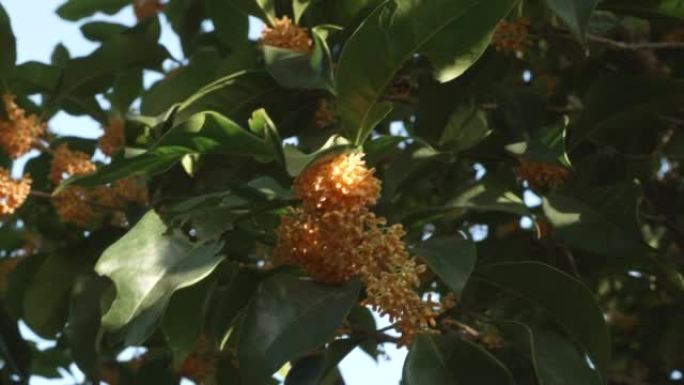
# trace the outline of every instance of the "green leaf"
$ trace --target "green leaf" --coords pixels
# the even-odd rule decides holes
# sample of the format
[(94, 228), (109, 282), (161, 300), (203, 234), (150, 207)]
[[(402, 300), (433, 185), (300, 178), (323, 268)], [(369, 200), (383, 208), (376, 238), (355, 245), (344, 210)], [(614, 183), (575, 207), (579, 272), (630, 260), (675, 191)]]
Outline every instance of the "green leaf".
[(202, 333), (206, 314), (208, 310), (210, 295), (216, 285), (211, 279), (207, 279), (193, 286), (177, 291), (171, 298), (168, 308), (165, 313), (162, 324), (162, 330), (167, 338), (169, 346), (173, 355), (175, 364), (179, 366), (196, 345), (198, 339)]
[(377, 326), (372, 311), (366, 307), (358, 305), (352, 308), (348, 316), (347, 320), (352, 331), (353, 338), (357, 336), (362, 339), (359, 343), (359, 347), (377, 362), (379, 352), (378, 351), (378, 342), (373, 336), (377, 330)]
[(575, 36), (581, 40), (584, 40), (584, 35), (592, 13), (598, 2), (598, 0), (545, 0), (546, 5), (568, 25)]
[(65, 67), (61, 84), (60, 92), (53, 97), (52, 103), (55, 104), (74, 94), (81, 96), (94, 94), (106, 91), (112, 84), (118, 72), (133, 68), (158, 68), (169, 55), (165, 47), (157, 43), (156, 36), (147, 36), (157, 34), (158, 24), (149, 21), (149, 24), (141, 25), (127, 33), (115, 36), (105, 41), (91, 54), (85, 57), (72, 59)]
[(177, 162), (184, 156), (188, 154), (226, 154), (242, 156), (251, 156), (266, 160), (273, 158), (273, 149), (269, 144), (242, 128), (232, 121), (216, 113), (210, 112), (196, 114), (181, 124), (173, 128), (163, 136), (153, 148), (147, 152), (128, 159), (116, 159), (111, 163), (99, 168), (97, 172), (81, 177), (71, 179), (62, 184), (62, 188), (68, 185), (93, 186), (105, 184), (130, 175), (150, 175), (165, 170)]
[(151, 116), (162, 114), (175, 104), (181, 102), (190, 96), (203, 86), (212, 82), (216, 77), (216, 69), (219, 65), (220, 57), (218, 53), (213, 50), (200, 50), (191, 57), (187, 66), (180, 67), (175, 70), (163, 80), (155, 84), (143, 94), (141, 109), (142, 114)]
[(541, 307), (553, 317), (569, 334), (575, 338), (588, 353), (592, 360), (599, 369), (603, 371), (607, 369), (610, 362), (611, 341), (603, 313), (592, 293), (582, 282), (555, 268), (538, 262), (513, 262), (499, 263), (478, 268), (476, 273), (488, 282), (504, 290), (521, 297)]
[(518, 142), (506, 146), (506, 149), (513, 154), (521, 157), (527, 160), (555, 164), (561, 164), (570, 168), (570, 161), (565, 148), (565, 142), (567, 130), (567, 120), (562, 121), (564, 122), (553, 125), (542, 127), (534, 132), (527, 142)]
[(577, 384), (596, 385), (603, 384), (600, 373), (590, 367), (585, 356), (573, 343), (557, 333), (548, 330), (534, 329), (520, 322), (501, 322), (498, 326), (510, 343), (523, 348), (530, 357), (540, 384), (549, 385), (573, 385)]
[(684, 3), (680, 0), (608, 0), (601, 3), (605, 8), (618, 11), (622, 13), (630, 11), (634, 12), (661, 15), (683, 19), (684, 19)]
[(267, 69), (277, 82), (286, 88), (305, 89), (315, 89), (326, 90), (334, 93), (334, 84), (331, 53), (322, 34), (321, 27), (312, 28), (313, 48), (312, 53), (291, 50), (267, 45), (263, 46), (264, 59)]
[[(492, 32), (497, 22), (507, 14), (515, 2), (514, 0), (441, 0), (401, 1), (389, 0), (384, 2), (371, 13), (349, 39), (344, 47), (337, 67), (337, 84), (341, 117), (345, 128), (352, 136), (355, 144), (361, 144), (375, 125), (387, 115), (389, 106), (380, 103), (383, 93), (406, 62), (416, 54), (423, 54), (430, 60), (435, 68), (435, 75), (438, 80), (445, 82), (460, 76), (477, 60), (487, 47)], [(369, 65), (369, 58), (373, 58), (373, 65)]]
[(247, 15), (239, 10), (231, 0), (205, 0), (207, 12), (214, 26), (219, 41), (227, 48), (234, 49), (245, 46), (248, 42), (247, 37), (249, 28), (249, 24)]
[(433, 272), (437, 274), (441, 279), (455, 294), (460, 295), (468, 280), (474, 268), (477, 257), (477, 253), (475, 243), (460, 237), (453, 236), (449, 237), (433, 238), (415, 245), (411, 249), (412, 253), (423, 259)]
[(241, 330), (238, 346), (238, 355), (244, 382), (256, 385), (262, 384), (287, 361), (297, 358), (329, 340), (334, 334), (358, 298), (361, 284), (357, 281), (352, 281), (343, 286), (329, 286), (320, 284), (285, 273), (279, 273), (262, 282), (248, 308)]
[(329, 137), (325, 144), (315, 151), (309, 154), (305, 154), (293, 146), (285, 146), (283, 150), (287, 171), (290, 176), (295, 177), (311, 163), (320, 157), (337, 152), (342, 151), (349, 148), (349, 144), (347, 140), (339, 136), (336, 135)]
[(625, 128), (633, 127), (636, 132), (641, 126), (653, 124), (653, 118), (659, 114), (675, 111), (684, 101), (684, 80), (676, 80), (665, 77), (656, 78), (652, 77), (617, 74), (603, 76), (594, 81), (583, 101), (584, 109), (577, 122), (570, 126), (568, 147), (571, 150), (586, 140), (602, 139), (609, 143), (616, 141), (623, 135)]
[(458, 152), (470, 149), (486, 138), (491, 133), (485, 112), (471, 105), (466, 105), (456, 110), (451, 116), (445, 128), (439, 141), (440, 145), (446, 146), (453, 151)]
[(419, 335), (411, 347), (405, 362), (403, 372), (403, 381), (408, 385), (420, 385), (424, 384), (437, 385), (479, 384), (484, 385), (513, 385), (514, 381), (510, 372), (501, 362), (483, 348), (453, 334), (444, 335)]
[(107, 279), (93, 275), (81, 276), (75, 283), (71, 297), (69, 315), (65, 334), (72, 357), (80, 369), (90, 378), (99, 370), (98, 349), (98, 335), (100, 328), (100, 321), (104, 310), (102, 305), (104, 294), (114, 288)]
[(43, 337), (51, 339), (62, 330), (67, 320), (68, 314), (70, 295), (77, 276), (88, 269), (88, 264), (81, 255), (74, 255), (63, 251), (47, 258), (32, 278), (30, 286), (26, 290), (24, 300), (24, 319), (34, 332)]
[(153, 332), (160, 320), (173, 293), (178, 290), (195, 284), (210, 274), (224, 258), (218, 254), (223, 245), (219, 243), (200, 244), (191, 242), (183, 235), (173, 232), (167, 234), (168, 228), (154, 211), (149, 211), (125, 236), (105, 250), (95, 266), (95, 272), (111, 279), (116, 287), (117, 293), (112, 305), (102, 319), (102, 327), (104, 331), (123, 332), (126, 345), (139, 345)]
[(57, 14), (61, 17), (67, 20), (74, 21), (93, 15), (98, 12), (102, 12), (111, 15), (116, 13), (126, 6), (130, 4), (130, 0), (100, 0), (96, 1), (88, 0), (69, 0), (57, 9)]
[(554, 235), (566, 242), (572, 247), (591, 252), (619, 257), (640, 256), (647, 250), (637, 220), (636, 206), (639, 198), (637, 187), (629, 183), (621, 185), (579, 189), (564, 192), (558, 191), (544, 197), (543, 206), (544, 213), (554, 228)]
[[(358, 344), (358, 339), (350, 338), (332, 341), (323, 353), (308, 356), (301, 359), (294, 363), (285, 380), (284, 385), (322, 385), (332, 376), (337, 376), (336, 367)], [(338, 382), (332, 382), (334, 385)]]
[(86, 39), (95, 42), (103, 42), (117, 35), (124, 33), (128, 29), (125, 25), (114, 23), (98, 21), (83, 24), (80, 28), (82, 33)]
[(484, 180), (466, 189), (445, 206), (456, 209), (463, 210), (487, 211), (504, 212), (519, 215), (528, 215), (529, 211), (521, 197), (509, 190), (505, 184), (493, 178), (485, 178)]
[(120, 115), (125, 116), (127, 113), (129, 108), (140, 95), (143, 89), (143, 71), (140, 69), (134, 68), (118, 73), (113, 85), (112, 92), (107, 96), (111, 103), (112, 109)]
[(0, 55), (0, 79), (7, 79), (14, 68), (16, 60), (16, 41), (13, 33), (9, 16), (2, 5), (0, 5), (0, 47), (2, 47), (2, 55)]
[(307, 8), (311, 5), (314, 0), (293, 0), (292, 7), (293, 7), (294, 15), (294, 19), (295, 23), (299, 23), (303, 14), (306, 12)]

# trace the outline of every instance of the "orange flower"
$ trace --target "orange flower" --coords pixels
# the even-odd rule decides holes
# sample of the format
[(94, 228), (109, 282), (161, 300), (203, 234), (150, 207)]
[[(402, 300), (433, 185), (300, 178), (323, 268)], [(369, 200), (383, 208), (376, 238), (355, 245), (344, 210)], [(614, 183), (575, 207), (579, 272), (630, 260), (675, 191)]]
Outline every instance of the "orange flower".
[(142, 21), (155, 16), (164, 9), (164, 5), (158, 0), (133, 0), (133, 7), (135, 16), (138, 21)]
[(341, 209), (352, 210), (375, 204), (380, 195), (380, 181), (373, 176), (375, 170), (366, 168), (362, 153), (355, 153), (351, 154), (342, 154), (319, 161), (309, 166), (296, 178), (293, 188), (296, 197), (303, 200), (304, 208), (309, 211), (318, 210), (328, 210)]
[(561, 166), (548, 163), (531, 161), (520, 159), (520, 165), (514, 168), (514, 172), (519, 178), (527, 181), (530, 186), (535, 189), (539, 189), (551, 187), (556, 187), (566, 181), (569, 177), (569, 173), (567, 169)]
[(199, 384), (203, 384), (205, 380), (214, 375), (216, 371), (218, 362), (218, 357), (217, 353), (213, 351), (206, 337), (202, 336), (197, 341), (193, 350), (180, 365), (179, 374), (184, 377), (190, 378)]
[(80, 227), (84, 227), (91, 223), (97, 216), (90, 203), (91, 195), (87, 189), (80, 187), (70, 187), (60, 192), (56, 195), (52, 197), (52, 204), (57, 214), (64, 222), (73, 224)]
[(496, 49), (498, 51), (506, 53), (526, 52), (529, 48), (528, 33), (530, 22), (524, 18), (519, 18), (512, 21), (501, 20), (496, 27), (492, 39), (492, 44)]
[(89, 174), (96, 170), (96, 166), (90, 159), (89, 155), (80, 151), (73, 151), (69, 149), (67, 144), (61, 144), (54, 152), (50, 171), (49, 178), (53, 183), (58, 184), (62, 181), (72, 176)]
[(314, 120), (316, 127), (320, 128), (324, 128), (329, 126), (338, 121), (334, 112), (331, 108), (330, 103), (327, 99), (320, 99), (318, 107), (314, 115)]
[(402, 335), (400, 344), (409, 344), (417, 333), (432, 333), (439, 305), (429, 300), (424, 302), (415, 290), (420, 284), (420, 275), (427, 270), (410, 256), (402, 239), (405, 233), (401, 224), (388, 226), (385, 218), (378, 217), (367, 208), (377, 201), (380, 191), (380, 181), (373, 176), (373, 170), (366, 168), (361, 154), (341, 154), (316, 162), (303, 171), (294, 183), (294, 194), (303, 201), (303, 209), (295, 209), (283, 217), (277, 230), (278, 242), (273, 252), (275, 264), (293, 264), (301, 266), (316, 280), (328, 283), (341, 283), (357, 275), (366, 285), (367, 299), (363, 302), (390, 318)]
[(11, 215), (25, 202), (31, 190), (31, 185), (32, 181), (30, 176), (25, 176), (20, 180), (14, 180), (12, 179), (8, 170), (0, 167), (0, 215)]
[(108, 125), (104, 129), (104, 133), (100, 139), (99, 138), (98, 146), (103, 153), (108, 156), (112, 156), (116, 151), (125, 145), (124, 127), (124, 123), (120, 118), (115, 118), (110, 121)]
[(14, 101), (14, 96), (10, 94), (6, 94), (2, 96), (4, 104), (6, 116), (5, 120), (0, 120), (0, 146), (11, 159), (16, 159), (25, 154), (37, 146), (39, 140), (45, 133), (45, 125), (33, 114), (27, 116), (24, 110), (16, 105)]
[(310, 52), (312, 47), (312, 42), (306, 29), (294, 24), (286, 15), (283, 18), (275, 20), (273, 27), (266, 27), (262, 32), (260, 40), (262, 44), (303, 52)]

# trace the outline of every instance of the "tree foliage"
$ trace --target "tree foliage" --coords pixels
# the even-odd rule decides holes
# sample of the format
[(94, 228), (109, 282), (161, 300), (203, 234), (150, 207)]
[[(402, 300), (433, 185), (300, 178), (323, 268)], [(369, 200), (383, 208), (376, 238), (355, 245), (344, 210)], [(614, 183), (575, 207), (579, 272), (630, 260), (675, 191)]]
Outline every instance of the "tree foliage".
[[(304, 385), (344, 384), (337, 364), (357, 346), (375, 359), (387, 342), (408, 347), (402, 382), (407, 385), (504, 384), (534, 385), (673, 384), (684, 367), (684, 186), (680, 168), (684, 148), (684, 0), (220, 0), (66, 0), (55, 12), (66, 21), (83, 21), (82, 34), (99, 46), (85, 57), (72, 57), (65, 45), (56, 46), (50, 62), (17, 62), (14, 22), (0, 4), (0, 204), (0, 372), (3, 384), (26, 384), (31, 376), (58, 377), (74, 362), (92, 384), (176, 384), (184, 377), (205, 384), (271, 384)], [(92, 118), (105, 129), (100, 140), (61, 136), (51, 131), (51, 119), (59, 112)], [(168, 23), (182, 42), (183, 57), (172, 57), (160, 41), (161, 23)], [(97, 20), (100, 13), (113, 14), (132, 6), (138, 22), (131, 26)], [(19, 333), (18, 321), (56, 345), (43, 351)], [(267, 25), (259, 40), (248, 39), (250, 16)], [(116, 360), (123, 349), (142, 346), (146, 352), (131, 362)], [(388, 315), (396, 331), (377, 327), (371, 309)], [(146, 87), (152, 73), (160, 79)]]

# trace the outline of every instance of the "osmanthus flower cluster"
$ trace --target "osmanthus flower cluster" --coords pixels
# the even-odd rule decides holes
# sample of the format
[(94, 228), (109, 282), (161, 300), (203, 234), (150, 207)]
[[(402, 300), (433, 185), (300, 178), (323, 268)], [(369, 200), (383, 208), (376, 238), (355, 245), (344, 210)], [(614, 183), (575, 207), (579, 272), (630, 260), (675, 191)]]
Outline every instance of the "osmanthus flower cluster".
[[(34, 115), (29, 115), (15, 103), (15, 97), (9, 93), (2, 97), (6, 115), (0, 122), (0, 149), (10, 158), (14, 160), (35, 149), (51, 153), (52, 158), (48, 175), (48, 179), (55, 187), (70, 177), (86, 175), (96, 171), (98, 166), (91, 160), (90, 155), (80, 151), (70, 149), (67, 143), (63, 143), (52, 149), (44, 142), (47, 125)], [(148, 200), (147, 188), (135, 178), (125, 178), (110, 185), (88, 189), (81, 187), (69, 187), (52, 196), (51, 201), (57, 215), (65, 222), (84, 227), (106, 214), (123, 210), (130, 201), (145, 205)], [(13, 180), (8, 169), (0, 168), (0, 215), (11, 215), (24, 204), (31, 192), (32, 178), (27, 175), (19, 180)], [(110, 156), (125, 145), (123, 121), (115, 117), (105, 128), (105, 132), (98, 144), (103, 153)]]
[(376, 203), (380, 193), (380, 181), (374, 177), (374, 170), (367, 168), (361, 153), (345, 153), (320, 160), (307, 168), (296, 178), (293, 188), (295, 196), (302, 200), (302, 208), (292, 209), (290, 213), (284, 216), (277, 231), (278, 243), (272, 255), (275, 263), (300, 265), (316, 280), (327, 283), (340, 283), (358, 275), (365, 285), (367, 297), (363, 303), (388, 316), (402, 335), (401, 344), (409, 344), (417, 333), (430, 332), (435, 325), (436, 304), (429, 301), (423, 301), (415, 290), (420, 282), (419, 275), (425, 271), (425, 266), (419, 264), (410, 256), (402, 239), (405, 233), (400, 223), (389, 226), (384, 218), (377, 216), (368, 209)]
[(528, 30), (530, 24), (528, 20), (524, 18), (519, 18), (511, 21), (501, 20), (497, 25), (492, 38), (492, 44), (496, 50), (505, 53), (515, 53), (519, 52), (523, 53), (527, 52), (529, 45), (529, 34)]
[[(119, 180), (108, 186), (101, 186), (91, 189), (80, 187), (68, 187), (52, 197), (52, 202), (56, 212), (63, 221), (80, 226), (86, 226), (108, 212), (124, 209), (128, 202), (133, 202), (145, 205), (149, 199), (146, 188), (133, 177)], [(50, 172), (50, 180), (57, 185), (64, 180), (74, 176), (86, 175), (96, 171), (97, 167), (86, 153), (69, 149), (67, 145), (62, 144), (54, 152)]]
[(513, 170), (517, 177), (528, 182), (529, 186), (535, 189), (551, 188), (556, 187), (569, 179), (570, 175), (568, 170), (561, 166), (549, 163), (533, 161), (524, 159), (519, 159), (520, 164), (513, 169)]
[[(33, 149), (40, 147), (40, 141), (45, 133), (45, 126), (35, 114), (27, 115), (26, 111), (15, 103), (15, 96), (11, 94), (3, 94), (2, 99), (5, 111), (4, 118), (0, 119), (0, 148), (10, 159), (14, 160), (26, 154)], [(30, 194), (32, 181), (30, 176), (26, 175), (19, 180), (13, 180), (8, 169), (0, 168), (0, 215), (11, 215), (23, 204)]]
[(286, 16), (275, 20), (272, 27), (266, 27), (262, 32), (260, 40), (262, 44), (282, 48), (303, 52), (310, 52), (312, 48), (312, 41), (307, 30), (294, 23)]

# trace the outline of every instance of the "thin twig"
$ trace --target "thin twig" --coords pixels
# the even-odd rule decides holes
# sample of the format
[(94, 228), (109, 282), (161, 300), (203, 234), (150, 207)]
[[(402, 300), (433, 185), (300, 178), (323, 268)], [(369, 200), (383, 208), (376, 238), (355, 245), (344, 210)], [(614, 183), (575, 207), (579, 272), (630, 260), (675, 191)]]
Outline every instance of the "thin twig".
[(648, 42), (632, 43), (610, 39), (605, 37), (592, 34), (587, 34), (586, 36), (589, 41), (604, 44), (616, 49), (629, 50), (635, 51), (636, 50), (657, 50), (664, 49), (662, 50), (677, 49), (684, 49), (684, 43), (680, 42)]

